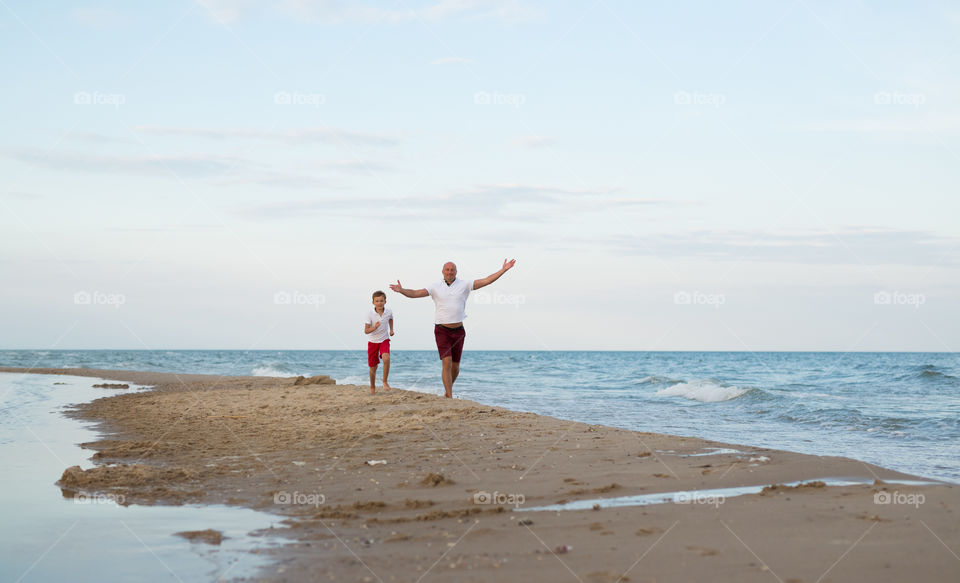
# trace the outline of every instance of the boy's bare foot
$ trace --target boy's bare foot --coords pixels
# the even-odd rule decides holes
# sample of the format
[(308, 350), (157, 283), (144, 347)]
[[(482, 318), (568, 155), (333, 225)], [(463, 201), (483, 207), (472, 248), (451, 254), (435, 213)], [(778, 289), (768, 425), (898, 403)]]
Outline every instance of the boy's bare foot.
[(391, 387), (386, 383), (388, 382), (384, 381), (383, 384), (384, 389), (387, 391), (391, 390)]

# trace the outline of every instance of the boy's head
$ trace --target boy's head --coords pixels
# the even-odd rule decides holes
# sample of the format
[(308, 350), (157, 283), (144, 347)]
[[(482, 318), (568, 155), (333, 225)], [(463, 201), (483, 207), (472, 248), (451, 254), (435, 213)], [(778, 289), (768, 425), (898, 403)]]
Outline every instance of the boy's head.
[(385, 292), (378, 290), (373, 293), (372, 296), (373, 304), (376, 308), (380, 308), (384, 306), (387, 300)]

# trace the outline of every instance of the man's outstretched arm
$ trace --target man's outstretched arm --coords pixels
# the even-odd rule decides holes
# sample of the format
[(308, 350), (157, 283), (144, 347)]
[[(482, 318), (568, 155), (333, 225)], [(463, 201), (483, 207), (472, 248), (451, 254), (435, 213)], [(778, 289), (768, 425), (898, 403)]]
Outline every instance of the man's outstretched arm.
[(514, 266), (516, 261), (515, 259), (507, 260), (505, 259), (502, 268), (496, 272), (484, 278), (474, 280), (473, 289), (476, 290), (491, 284), (498, 279), (505, 273)]
[(391, 290), (409, 298), (416, 298), (427, 297), (429, 294), (425, 288), (415, 290), (403, 288), (399, 280), (398, 280), (396, 284), (390, 284), (389, 286)]

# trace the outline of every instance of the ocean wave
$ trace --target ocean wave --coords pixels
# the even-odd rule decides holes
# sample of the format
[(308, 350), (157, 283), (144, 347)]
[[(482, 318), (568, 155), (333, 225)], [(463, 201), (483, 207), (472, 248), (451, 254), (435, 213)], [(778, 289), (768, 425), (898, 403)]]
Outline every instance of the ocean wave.
[(281, 364), (278, 365), (272, 364), (264, 365), (255, 366), (252, 370), (252, 376), (273, 377), (284, 377), (299, 376), (291, 372), (286, 366)]
[(364, 377), (357, 375), (351, 375), (341, 379), (336, 379), (336, 384), (341, 385), (362, 385), (369, 384), (369, 377)]
[(935, 381), (956, 381), (957, 377), (942, 371), (939, 367), (932, 365), (923, 365), (914, 367), (914, 372), (901, 375), (896, 380), (912, 380)]
[(936, 370), (928, 369), (921, 372), (918, 376), (921, 378), (933, 380), (946, 379), (956, 379), (956, 377)]
[(665, 396), (678, 396), (702, 402), (721, 402), (735, 399), (751, 391), (751, 389), (721, 384), (712, 380), (697, 380), (687, 383), (682, 382), (657, 391), (656, 395)]
[(672, 384), (681, 383), (682, 381), (661, 376), (651, 375), (637, 381), (635, 380), (636, 384)]
[(847, 408), (821, 408), (797, 406), (776, 416), (780, 420), (792, 423), (797, 423), (831, 429), (839, 429), (856, 432), (900, 434), (907, 430), (912, 433), (921, 432), (922, 428), (929, 424), (931, 420), (889, 415), (865, 413), (857, 409)]

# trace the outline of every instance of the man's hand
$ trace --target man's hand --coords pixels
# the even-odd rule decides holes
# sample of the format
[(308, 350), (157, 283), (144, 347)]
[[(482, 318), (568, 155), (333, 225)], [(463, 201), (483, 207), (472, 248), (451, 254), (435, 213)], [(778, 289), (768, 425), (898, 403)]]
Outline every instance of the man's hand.
[(389, 287), (392, 291), (399, 293), (409, 298), (416, 298), (427, 297), (429, 294), (426, 289), (407, 289), (403, 288), (401, 283), (398, 279), (396, 284), (390, 284)]
[(506, 258), (501, 269), (487, 277), (475, 280), (472, 289), (476, 290), (491, 284), (514, 266), (517, 260), (513, 259), (507, 260)]

